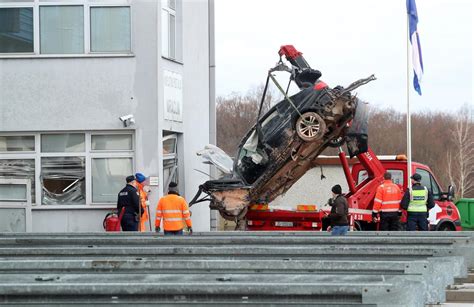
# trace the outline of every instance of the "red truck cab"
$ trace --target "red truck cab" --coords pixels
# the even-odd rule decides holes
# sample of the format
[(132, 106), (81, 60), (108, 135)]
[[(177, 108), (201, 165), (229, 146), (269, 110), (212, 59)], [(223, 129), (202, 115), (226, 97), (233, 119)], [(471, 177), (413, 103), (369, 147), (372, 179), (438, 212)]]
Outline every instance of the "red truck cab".
[[(412, 161), (412, 174), (417, 173), (422, 176), (421, 184), (425, 186), (432, 192), (435, 203), (435, 207), (430, 210), (428, 219), (430, 224), (430, 229), (440, 231), (450, 231), (461, 230), (460, 214), (452, 201), (453, 195), (453, 190), (451, 186), (448, 188), (448, 192), (443, 192), (436, 178), (430, 168), (426, 165)], [(383, 180), (383, 178), (375, 179), (370, 180), (368, 171), (360, 161), (352, 166), (351, 176), (356, 186), (357, 193), (349, 193), (348, 198), (354, 209), (354, 201), (357, 202), (357, 207), (361, 210), (371, 210), (373, 206), (373, 201), (375, 190), (372, 186), (379, 185)], [(392, 174), (392, 181), (401, 187), (403, 194), (411, 183), (407, 173), (407, 160), (405, 156), (400, 155), (398, 156), (381, 156), (374, 159), (379, 161), (383, 168)], [(369, 221), (363, 219), (359, 219), (360, 216), (355, 216), (356, 227), (363, 229), (373, 229)], [(372, 185), (365, 194), (359, 191), (364, 190), (364, 185)], [(406, 222), (406, 212), (403, 212), (402, 223)], [(372, 153), (370, 151), (364, 155)], [(354, 197), (359, 199), (353, 199)]]

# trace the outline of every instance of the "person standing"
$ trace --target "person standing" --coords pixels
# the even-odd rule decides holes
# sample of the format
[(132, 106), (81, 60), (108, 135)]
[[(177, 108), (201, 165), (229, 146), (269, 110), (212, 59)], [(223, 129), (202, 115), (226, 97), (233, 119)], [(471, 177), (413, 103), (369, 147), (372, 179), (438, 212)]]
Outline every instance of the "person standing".
[(331, 207), (331, 211), (328, 217), (330, 218), (331, 224), (330, 231), (331, 229), (331, 235), (346, 235), (349, 229), (348, 214), (348, 204), (346, 198), (342, 194), (342, 190), (341, 186), (337, 184), (337, 185), (333, 186), (331, 190), (333, 194), (333, 199), (330, 203)]
[(183, 218), (186, 223), (190, 234), (192, 234), (192, 223), (189, 210), (188, 205), (184, 198), (179, 195), (177, 185), (175, 182), (170, 182), (168, 189), (168, 194), (160, 199), (157, 206), (155, 224), (155, 231), (160, 233), (161, 220), (163, 220), (163, 229), (165, 235), (183, 235)]
[(428, 218), (429, 210), (435, 206), (433, 196), (430, 190), (421, 184), (422, 175), (415, 173), (411, 178), (413, 182), (412, 188), (406, 190), (402, 199), (401, 204), (403, 209), (407, 210), (407, 231), (416, 231), (417, 227), (421, 231), (428, 231)]
[(380, 231), (400, 231), (400, 226), (399, 218), (401, 215), (400, 203), (402, 194), (400, 187), (392, 182), (392, 175), (388, 172), (384, 172), (384, 182), (377, 188), (373, 207), (372, 216), (374, 221), (380, 220)]
[(124, 210), (124, 212), (121, 221), (121, 226), (123, 231), (138, 231), (139, 202), (139, 194), (136, 185), (135, 176), (127, 176), (126, 179), (127, 185), (118, 193), (117, 208), (120, 216), (121, 211)]
[(136, 185), (139, 193), (140, 205), (141, 217), (139, 222), (138, 231), (143, 232), (147, 231), (146, 230), (146, 223), (149, 222), (151, 229), (151, 223), (149, 219), (150, 218), (148, 212), (149, 212), (148, 205), (148, 195), (146, 191), (144, 190), (145, 182), (147, 178), (144, 174), (140, 173), (136, 173), (135, 176), (137, 184)]

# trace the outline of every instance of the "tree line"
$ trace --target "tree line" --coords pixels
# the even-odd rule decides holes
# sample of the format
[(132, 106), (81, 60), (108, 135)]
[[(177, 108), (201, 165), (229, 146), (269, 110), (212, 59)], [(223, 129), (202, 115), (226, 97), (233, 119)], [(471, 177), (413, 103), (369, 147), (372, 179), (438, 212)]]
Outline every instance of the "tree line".
[[(433, 110), (419, 112), (412, 114), (412, 160), (428, 165), (432, 170), (441, 185), (441, 190), (445, 190), (449, 184), (455, 185), (456, 197), (474, 197), (474, 126), (472, 108), (467, 104), (452, 113)], [(255, 123), (259, 111), (261, 95), (263, 87), (259, 87), (245, 94), (235, 93), (228, 96), (218, 96), (216, 109), (217, 115), (217, 145), (233, 157), (241, 140)], [(378, 108), (371, 105), (369, 115), (369, 144), (376, 154), (384, 155), (406, 154), (406, 114), (389, 108)], [(262, 110), (262, 115), (274, 104), (280, 100), (281, 96), (270, 90), (267, 94)], [(335, 154), (335, 152), (328, 149), (324, 154)]]

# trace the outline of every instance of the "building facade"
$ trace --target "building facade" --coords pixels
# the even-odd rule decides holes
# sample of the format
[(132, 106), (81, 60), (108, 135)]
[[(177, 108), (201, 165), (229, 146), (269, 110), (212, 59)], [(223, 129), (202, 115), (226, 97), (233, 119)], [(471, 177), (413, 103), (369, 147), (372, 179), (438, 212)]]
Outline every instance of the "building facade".
[[(140, 171), (149, 177), (151, 220), (152, 228), (156, 204), (171, 180), (177, 181), (182, 195), (189, 200), (196, 192), (199, 184), (208, 179), (209, 167), (202, 164), (195, 153), (209, 143), (215, 143), (214, 68), (214, 12), (212, 0), (54, 0), (22, 0), (18, 1), (0, 1), (0, 231), (33, 231), (50, 232), (103, 231), (102, 222), (106, 213), (116, 206), (117, 194), (124, 185), (126, 176)], [(192, 209), (192, 218), (197, 231), (211, 230), (210, 208), (201, 206)]]

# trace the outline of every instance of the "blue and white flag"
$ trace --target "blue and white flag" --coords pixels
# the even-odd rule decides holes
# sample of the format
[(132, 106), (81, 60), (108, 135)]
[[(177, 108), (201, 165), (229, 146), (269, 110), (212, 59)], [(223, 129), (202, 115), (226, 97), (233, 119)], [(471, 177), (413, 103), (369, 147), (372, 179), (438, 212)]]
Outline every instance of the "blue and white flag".
[(420, 84), (422, 79), (423, 73), (423, 65), (421, 47), (419, 37), (417, 30), (417, 26), (418, 20), (417, 10), (415, 0), (407, 0), (406, 4), (409, 23), (409, 38), (411, 43), (412, 57), (412, 61), (414, 72), (414, 78), (413, 83), (415, 90), (422, 96)]

